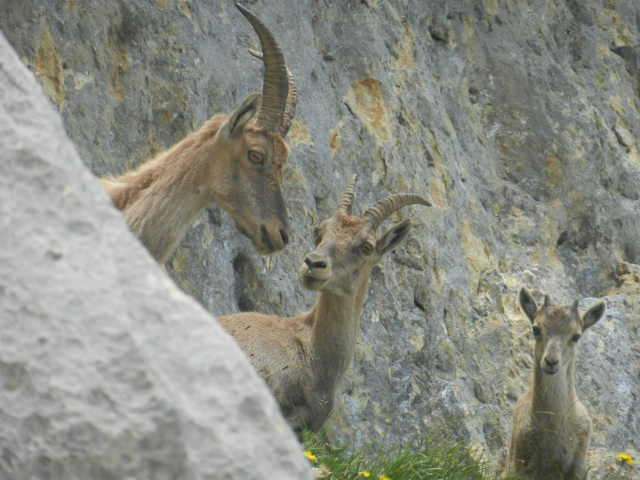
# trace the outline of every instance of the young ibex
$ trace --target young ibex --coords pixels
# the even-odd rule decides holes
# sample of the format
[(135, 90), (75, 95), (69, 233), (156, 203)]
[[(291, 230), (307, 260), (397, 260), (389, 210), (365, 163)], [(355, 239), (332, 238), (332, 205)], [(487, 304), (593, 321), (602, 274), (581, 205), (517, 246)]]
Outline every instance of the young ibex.
[(236, 5), (258, 34), (264, 56), (264, 74), (262, 95), (252, 94), (230, 115), (215, 115), (198, 130), (135, 170), (114, 178), (103, 178), (102, 182), (116, 207), (122, 211), (130, 227), (155, 258), (163, 265), (169, 259), (199, 211), (215, 201), (232, 216), (239, 230), (251, 239), (260, 253), (267, 254), (282, 249), (288, 241), (287, 213), (280, 188), (283, 168), (288, 156), (288, 147), (284, 140), (293, 119), (296, 105), (296, 89), (281, 51), (271, 33), (257, 17), (240, 5)]
[(543, 305), (540, 309), (525, 288), (519, 293), (519, 303), (532, 324), (535, 341), (535, 362), (532, 383), (528, 392), (519, 399), (514, 412), (512, 435), (505, 477), (514, 474), (526, 479), (537, 480), (585, 480), (588, 475), (586, 456), (590, 441), (591, 420), (587, 410), (577, 397), (575, 386), (575, 368), (576, 346), (582, 334), (602, 317), (605, 311), (605, 304), (600, 302), (593, 306), (583, 315), (579, 314), (577, 300), (571, 307), (550, 305), (549, 297), (545, 296)]
[(304, 428), (319, 429), (332, 411), (337, 386), (352, 360), (357, 336), (360, 329), (360, 316), (367, 292), (370, 273), (382, 256), (403, 241), (410, 229), (410, 222), (406, 220), (395, 225), (379, 237), (375, 231), (392, 213), (410, 204), (431, 205), (425, 198), (411, 194), (397, 194), (383, 200), (360, 216), (351, 215), (355, 181), (355, 176), (343, 195), (337, 212), (330, 218), (323, 221), (314, 231), (316, 248), (304, 258), (300, 273), (302, 283), (305, 288), (320, 292), (314, 308), (309, 312), (290, 318), (254, 313), (244, 313), (220, 317), (221, 324), (235, 339), (271, 389), (291, 427), (298, 432)]

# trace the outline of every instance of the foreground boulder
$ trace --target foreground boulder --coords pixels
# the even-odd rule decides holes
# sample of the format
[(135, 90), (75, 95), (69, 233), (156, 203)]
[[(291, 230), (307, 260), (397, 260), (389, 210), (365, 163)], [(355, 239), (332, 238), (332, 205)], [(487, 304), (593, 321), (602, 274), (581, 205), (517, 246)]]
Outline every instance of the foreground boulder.
[(211, 316), (174, 286), (130, 233), (92, 175), (86, 170), (65, 134), (61, 122), (33, 78), (0, 33), (0, 478), (16, 480), (46, 478), (53, 480), (84, 479), (309, 479), (308, 468), (297, 444), (264, 386), (237, 348)]

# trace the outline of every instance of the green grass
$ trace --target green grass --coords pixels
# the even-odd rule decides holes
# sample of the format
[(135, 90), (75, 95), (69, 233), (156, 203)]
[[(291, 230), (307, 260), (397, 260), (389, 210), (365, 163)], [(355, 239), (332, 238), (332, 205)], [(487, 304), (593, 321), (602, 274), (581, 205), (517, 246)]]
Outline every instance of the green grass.
[[(349, 453), (346, 449), (331, 446), (323, 435), (305, 433), (304, 438), (305, 449), (312, 452), (317, 458), (314, 466), (320, 468), (325, 467), (330, 473), (324, 478), (328, 480), (361, 480), (365, 478), (377, 480), (384, 474), (392, 480), (494, 480), (494, 476), (490, 474), (488, 465), (473, 458), (468, 449), (464, 446), (439, 442), (424, 443), (423, 445), (404, 447), (390, 450), (373, 446), (366, 451), (384, 452), (375, 456), (368, 456), (362, 452)], [(365, 477), (359, 472), (370, 472), (370, 477)]]
[[(305, 450), (317, 458), (312, 463), (314, 467), (324, 470), (326, 475), (318, 478), (325, 480), (379, 480), (386, 477), (392, 480), (496, 480), (497, 476), (486, 462), (475, 459), (467, 446), (440, 440), (425, 441), (420, 445), (410, 445), (390, 449), (382, 445), (371, 444), (360, 450), (353, 452), (331, 445), (324, 434), (313, 434), (306, 431), (303, 436)], [(629, 480), (637, 478), (637, 467), (625, 465), (613, 461), (609, 471), (602, 480)], [(370, 476), (364, 477), (360, 472), (369, 472)], [(515, 476), (507, 480), (518, 480)]]

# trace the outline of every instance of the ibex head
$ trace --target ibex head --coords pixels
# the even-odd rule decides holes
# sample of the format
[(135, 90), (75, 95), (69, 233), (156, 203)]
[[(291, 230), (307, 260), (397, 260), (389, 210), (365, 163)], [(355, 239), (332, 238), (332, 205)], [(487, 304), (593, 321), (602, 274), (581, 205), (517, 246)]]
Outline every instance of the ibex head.
[(204, 180), (211, 183), (214, 197), (234, 219), (240, 231), (251, 239), (259, 252), (265, 254), (274, 252), (284, 248), (288, 241), (287, 213), (281, 190), (282, 172), (288, 156), (288, 148), (284, 140), (295, 112), (296, 90), (281, 51), (271, 33), (259, 19), (240, 4), (235, 4), (253, 27), (260, 40), (264, 65), (264, 73), (262, 95), (252, 94), (222, 123), (213, 140), (216, 145), (216, 162), (211, 174), (213, 178)]
[(565, 371), (575, 358), (575, 348), (583, 332), (598, 322), (605, 312), (605, 302), (598, 302), (581, 316), (578, 310), (578, 299), (570, 306), (561, 306), (551, 305), (549, 297), (545, 295), (543, 305), (539, 309), (529, 292), (524, 288), (520, 290), (519, 299), (520, 306), (531, 322), (534, 336), (536, 342), (535, 355), (537, 365), (545, 374), (553, 375), (561, 370)]
[(326, 290), (339, 295), (350, 294), (358, 283), (358, 278), (363, 272), (367, 274), (383, 255), (399, 245), (406, 237), (410, 229), (410, 220), (405, 220), (393, 226), (381, 235), (376, 234), (378, 227), (394, 212), (405, 206), (416, 204), (431, 206), (430, 202), (420, 196), (412, 194), (396, 194), (378, 202), (375, 206), (370, 208), (361, 216), (352, 215), (352, 206), (356, 179), (355, 175), (343, 195), (339, 207), (334, 215), (320, 223), (314, 230), (315, 249), (306, 256), (300, 271), (301, 278), (305, 288), (312, 290)]

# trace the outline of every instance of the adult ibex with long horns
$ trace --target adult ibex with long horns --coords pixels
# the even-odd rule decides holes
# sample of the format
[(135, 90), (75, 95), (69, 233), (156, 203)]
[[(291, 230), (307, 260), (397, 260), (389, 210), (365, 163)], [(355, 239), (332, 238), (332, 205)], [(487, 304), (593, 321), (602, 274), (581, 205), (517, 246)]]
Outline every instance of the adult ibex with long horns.
[(261, 21), (243, 6), (235, 4), (252, 26), (260, 39), (262, 54), (253, 53), (263, 59), (265, 67), (262, 94), (252, 94), (230, 115), (216, 114), (200, 128), (169, 149), (134, 170), (114, 178), (103, 178), (102, 182), (116, 207), (122, 211), (132, 231), (136, 234), (159, 263), (166, 263), (201, 209), (214, 202), (218, 204), (232, 216), (239, 230), (251, 239), (260, 253), (267, 254), (283, 249), (288, 241), (287, 213), (281, 190), (282, 172), (288, 156), (288, 147), (284, 140), (292, 121), (297, 101), (296, 89), (282, 53), (273, 36)]
[(290, 425), (298, 431), (304, 428), (319, 429), (331, 413), (337, 388), (353, 358), (357, 336), (360, 329), (360, 316), (367, 293), (370, 274), (383, 255), (401, 243), (410, 231), (410, 221), (406, 220), (395, 225), (379, 237), (376, 230), (391, 214), (405, 206), (416, 204), (431, 205), (425, 198), (411, 194), (397, 194), (383, 200), (360, 216), (352, 215), (355, 177), (344, 193), (336, 213), (317, 227), (314, 233), (316, 248), (306, 256), (300, 271), (301, 280), (305, 288), (320, 292), (316, 303), (311, 311), (291, 318), (255, 313), (243, 313), (220, 317), (221, 324), (233, 336), (272, 391)]

